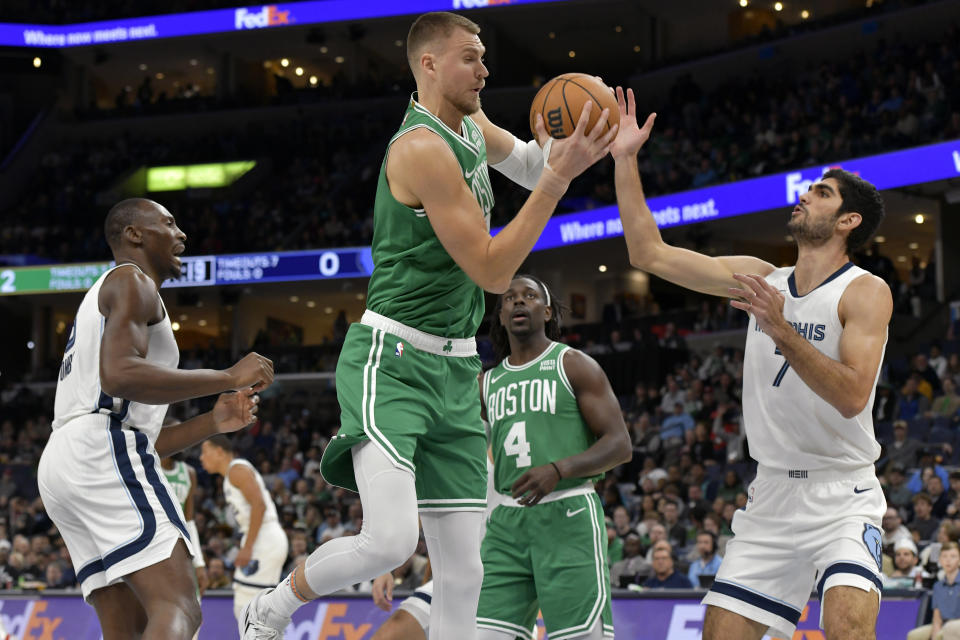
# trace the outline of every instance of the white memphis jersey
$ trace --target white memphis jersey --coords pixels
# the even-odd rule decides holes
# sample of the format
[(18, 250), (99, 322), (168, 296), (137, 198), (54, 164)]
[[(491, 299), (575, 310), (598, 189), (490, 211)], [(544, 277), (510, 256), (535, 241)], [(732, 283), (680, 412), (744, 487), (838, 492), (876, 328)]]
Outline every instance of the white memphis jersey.
[[(152, 445), (159, 434), (168, 405), (148, 405), (110, 396), (103, 392), (100, 382), (100, 349), (106, 318), (100, 313), (98, 299), (102, 283), (116, 268), (140, 268), (131, 264), (122, 264), (114, 267), (102, 274), (85, 295), (79, 307), (69, 336), (59, 374), (55, 399), (53, 430), (62, 428), (75, 418), (94, 413), (108, 415), (144, 433)], [(167, 311), (161, 299), (164, 316), (161, 321), (148, 327), (149, 340), (146, 359), (154, 365), (175, 368), (179, 365), (179, 351)]]
[[(763, 465), (779, 469), (855, 469), (870, 465), (879, 457), (880, 447), (875, 438), (871, 413), (879, 369), (874, 374), (874, 390), (861, 413), (849, 420), (811, 389), (789, 365), (772, 340), (759, 328), (751, 314), (745, 349), (743, 381), (743, 418), (751, 456)], [(793, 267), (775, 269), (765, 280), (784, 295), (784, 318), (819, 351), (830, 358), (839, 361), (839, 348), (842, 329), (838, 308), (841, 297), (849, 284), (867, 272), (851, 263), (847, 263), (815, 289), (803, 296), (797, 295)]]
[(253, 472), (263, 500), (265, 507), (261, 528), (268, 523), (279, 523), (276, 507), (266, 487), (262, 477), (250, 462), (244, 459), (235, 458), (228, 467), (223, 482), (223, 489), (226, 500), (232, 509), (242, 533), (245, 536), (249, 530), (250, 520), (250, 504), (246, 499), (241, 491), (229, 481), (229, 469), (235, 465), (240, 464), (247, 466)]

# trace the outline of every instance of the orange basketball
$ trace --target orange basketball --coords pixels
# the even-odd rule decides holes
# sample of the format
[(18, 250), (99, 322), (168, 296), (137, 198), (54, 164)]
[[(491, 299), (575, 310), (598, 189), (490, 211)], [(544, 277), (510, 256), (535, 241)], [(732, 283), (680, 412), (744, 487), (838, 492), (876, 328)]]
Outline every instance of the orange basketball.
[(580, 117), (583, 106), (587, 101), (592, 101), (593, 105), (586, 131), (590, 132), (605, 107), (610, 110), (604, 134), (612, 126), (619, 123), (619, 114), (617, 102), (613, 92), (594, 76), (581, 73), (568, 73), (555, 77), (544, 84), (536, 95), (531, 106), (530, 117), (530, 127), (535, 136), (536, 113), (541, 113), (548, 133), (555, 138), (565, 138), (572, 134)]

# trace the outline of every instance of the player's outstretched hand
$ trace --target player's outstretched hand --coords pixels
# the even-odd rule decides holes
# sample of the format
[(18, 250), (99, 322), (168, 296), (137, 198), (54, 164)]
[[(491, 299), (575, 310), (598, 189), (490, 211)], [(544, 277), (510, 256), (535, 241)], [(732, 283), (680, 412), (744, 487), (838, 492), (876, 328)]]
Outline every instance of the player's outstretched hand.
[(389, 572), (374, 579), (372, 586), (372, 596), (375, 605), (381, 609), (388, 612), (392, 609), (392, 598), (394, 586), (394, 576)]
[(545, 496), (554, 490), (560, 479), (556, 468), (551, 464), (531, 468), (517, 479), (511, 488), (513, 498), (517, 499), (522, 506), (532, 506), (538, 503)]
[(742, 284), (739, 288), (735, 287), (728, 288), (732, 298), (730, 302), (731, 306), (745, 311), (753, 315), (759, 327), (768, 335), (772, 337), (776, 335), (776, 331), (782, 328), (786, 321), (783, 315), (784, 296), (761, 276), (752, 274), (748, 275), (734, 273), (732, 277)]
[(219, 433), (227, 433), (236, 431), (254, 422), (258, 408), (259, 398), (253, 387), (248, 387), (239, 391), (221, 394), (218, 398), (212, 412), (213, 419)]
[(623, 88), (618, 86), (616, 92), (620, 115), (620, 127), (617, 135), (610, 149), (611, 155), (616, 159), (632, 157), (636, 155), (649, 138), (657, 113), (650, 113), (641, 129), (636, 116), (636, 104), (633, 90), (628, 88), (625, 96)]
[(272, 384), (274, 377), (273, 361), (252, 351), (227, 370), (231, 378), (231, 388), (237, 390), (251, 387), (256, 391), (261, 391)]
[[(604, 109), (597, 121), (590, 131), (586, 130), (591, 111), (596, 107), (591, 100), (584, 104), (574, 132), (567, 138), (552, 141), (544, 126), (542, 115), (538, 113), (535, 124), (538, 143), (547, 150), (547, 162), (554, 173), (568, 182), (579, 175), (607, 154), (610, 146), (617, 134), (618, 127), (616, 124), (603, 134), (610, 110)], [(551, 142), (550, 148), (545, 147), (547, 142)]]

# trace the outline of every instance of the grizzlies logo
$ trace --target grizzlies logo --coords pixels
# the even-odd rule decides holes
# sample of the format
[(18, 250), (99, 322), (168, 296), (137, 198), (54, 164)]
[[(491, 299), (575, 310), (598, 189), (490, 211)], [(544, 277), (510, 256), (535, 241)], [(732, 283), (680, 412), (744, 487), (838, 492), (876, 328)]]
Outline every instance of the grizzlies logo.
[(869, 552), (873, 557), (878, 567), (878, 570), (882, 571), (882, 542), (881, 531), (876, 527), (870, 524), (865, 523), (862, 538)]

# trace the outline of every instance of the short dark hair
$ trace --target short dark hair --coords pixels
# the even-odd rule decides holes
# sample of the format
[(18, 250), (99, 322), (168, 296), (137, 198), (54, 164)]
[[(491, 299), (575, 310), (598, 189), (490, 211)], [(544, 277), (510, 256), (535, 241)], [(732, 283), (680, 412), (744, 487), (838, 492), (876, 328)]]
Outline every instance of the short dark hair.
[(217, 434), (210, 437), (207, 441), (213, 445), (218, 447), (229, 453), (233, 453), (234, 449), (232, 442), (225, 434)]
[(104, 231), (106, 240), (111, 249), (116, 249), (121, 243), (124, 229), (128, 226), (135, 223), (142, 214), (154, 203), (150, 200), (142, 198), (129, 198), (117, 203), (109, 210), (104, 223)]
[(426, 45), (439, 37), (445, 38), (451, 35), (455, 29), (461, 28), (472, 34), (477, 34), (481, 31), (479, 25), (464, 16), (449, 12), (431, 12), (419, 16), (411, 26), (407, 38), (407, 57), (411, 70), (415, 70), (419, 63), (419, 57)]
[(877, 189), (873, 184), (850, 172), (840, 169), (831, 169), (822, 175), (822, 179), (832, 178), (838, 181), (842, 202), (837, 215), (849, 212), (855, 212), (861, 215), (861, 223), (850, 232), (847, 238), (847, 253), (851, 254), (867, 244), (876, 232), (885, 215), (884, 203)]

